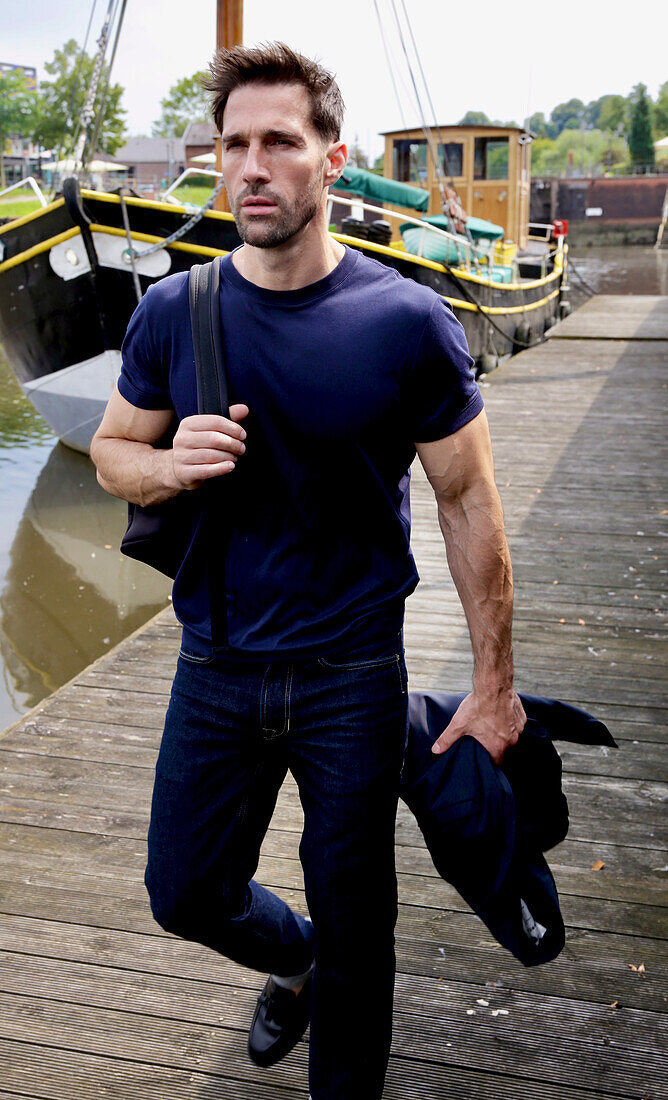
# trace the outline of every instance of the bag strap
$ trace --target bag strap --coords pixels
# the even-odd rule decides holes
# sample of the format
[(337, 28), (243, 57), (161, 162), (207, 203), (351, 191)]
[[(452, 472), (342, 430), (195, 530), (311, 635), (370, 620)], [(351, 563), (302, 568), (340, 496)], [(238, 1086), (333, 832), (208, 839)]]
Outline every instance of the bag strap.
[[(189, 302), (196, 375), (198, 412), (229, 416), (229, 403), (219, 297), (220, 277), (219, 269), (220, 257), (215, 257), (210, 263), (192, 266), (189, 273)], [(219, 559), (217, 569), (209, 562), (208, 583), (213, 648), (227, 648), (228, 642), (224, 568), (221, 563), (225, 556), (228, 532), (220, 502), (221, 490), (227, 494), (228, 486), (221, 485), (221, 479), (216, 478), (203, 487), (207, 495), (208, 507), (204, 520), (206, 536), (212, 546), (216, 546)]]
[(220, 257), (215, 257), (210, 263), (192, 266), (189, 273), (189, 302), (197, 385), (197, 404), (199, 413), (210, 413), (227, 416), (229, 411), (229, 403), (219, 298), (220, 275), (219, 271)]

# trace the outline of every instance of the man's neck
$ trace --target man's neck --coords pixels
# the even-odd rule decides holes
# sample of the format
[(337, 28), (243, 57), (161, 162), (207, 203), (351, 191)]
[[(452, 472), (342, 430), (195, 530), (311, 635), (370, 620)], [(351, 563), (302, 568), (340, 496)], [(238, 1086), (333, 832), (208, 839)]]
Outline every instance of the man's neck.
[(238, 272), (247, 280), (262, 288), (275, 291), (285, 291), (296, 290), (314, 283), (324, 278), (337, 267), (345, 252), (343, 245), (333, 239), (324, 225), (318, 225), (315, 218), (309, 225), (282, 245), (272, 248), (259, 248), (246, 244), (232, 255), (233, 262)]

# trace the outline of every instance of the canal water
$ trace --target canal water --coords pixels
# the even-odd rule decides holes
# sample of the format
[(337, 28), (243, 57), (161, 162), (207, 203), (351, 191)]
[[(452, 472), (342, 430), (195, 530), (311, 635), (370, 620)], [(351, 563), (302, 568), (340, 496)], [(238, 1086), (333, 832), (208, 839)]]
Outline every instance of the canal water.
[[(117, 549), (126, 523), (126, 506), (100, 490), (90, 460), (61, 446), (21, 393), (0, 348), (0, 628), (0, 731), (168, 604), (169, 583), (153, 571), (123, 557)], [(583, 282), (599, 293), (628, 294), (668, 294), (668, 250), (658, 253), (646, 248), (592, 248), (573, 253), (574, 269), (569, 279), (574, 307), (586, 300)]]

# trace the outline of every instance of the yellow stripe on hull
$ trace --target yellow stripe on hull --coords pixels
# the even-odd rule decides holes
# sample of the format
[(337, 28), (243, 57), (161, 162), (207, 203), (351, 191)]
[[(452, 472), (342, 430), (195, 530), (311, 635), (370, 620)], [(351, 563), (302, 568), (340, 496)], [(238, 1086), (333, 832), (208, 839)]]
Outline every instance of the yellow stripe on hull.
[(80, 234), (80, 228), (74, 227), (24, 251), (9, 259), (0, 264), (0, 273), (18, 265), (26, 262), (35, 256), (49, 250), (54, 246)]
[(44, 207), (23, 216), (15, 218), (5, 224), (0, 226), (0, 234), (23, 225), (44, 215), (64, 205), (64, 199), (60, 198)]
[(479, 306), (475, 304), (444, 296), (446, 299), (454, 308), (494, 315), (509, 315), (531, 311), (536, 309), (557, 297), (560, 293), (559, 288), (547, 296), (533, 302), (517, 306), (503, 306), (495, 307)]
[[(202, 245), (188, 244), (179, 241), (168, 244), (168, 248), (212, 257), (226, 255), (228, 250), (219, 249)], [(124, 229), (91, 223), (89, 227), (91, 231), (114, 236), (125, 238), (126, 234)], [(146, 243), (162, 244), (166, 238), (135, 231), (131, 232), (132, 239)]]

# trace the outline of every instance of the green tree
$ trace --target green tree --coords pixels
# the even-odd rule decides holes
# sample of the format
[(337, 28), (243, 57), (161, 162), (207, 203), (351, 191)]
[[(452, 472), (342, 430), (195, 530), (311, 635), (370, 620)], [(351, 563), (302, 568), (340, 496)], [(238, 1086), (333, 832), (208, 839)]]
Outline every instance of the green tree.
[[(74, 150), (76, 133), (86, 99), (88, 88), (94, 65), (94, 59), (83, 53), (74, 39), (70, 39), (61, 49), (56, 50), (52, 61), (45, 65), (46, 72), (53, 79), (41, 82), (36, 108), (36, 119), (33, 131), (34, 139), (44, 146), (57, 150), (60, 146), (66, 154)], [(101, 150), (112, 155), (125, 139), (125, 111), (121, 105), (123, 90), (120, 84), (110, 84), (107, 91), (98, 142), (99, 149), (88, 151), (94, 153)], [(101, 112), (109, 67), (104, 64), (95, 100), (95, 117)]]
[(463, 118), (459, 121), (458, 125), (491, 125), (491, 122), (489, 118), (484, 112), (478, 111), (467, 111)]
[(199, 70), (191, 76), (182, 78), (170, 87), (168, 95), (161, 100), (161, 116), (152, 126), (153, 137), (181, 137), (189, 122), (205, 122), (211, 120), (211, 94), (202, 87), (201, 80), (210, 74)]
[(657, 99), (654, 105), (654, 119), (656, 138), (660, 139), (668, 135), (668, 80), (659, 89)]
[(627, 103), (625, 97), (617, 94), (604, 95), (599, 101), (600, 107), (596, 125), (600, 130), (619, 133), (621, 126), (622, 132), (626, 130), (627, 122)]
[(366, 154), (359, 143), (358, 135), (355, 135), (355, 139), (348, 148), (348, 158), (347, 163), (352, 166), (367, 170), (369, 170), (368, 158)]
[(24, 137), (32, 136), (36, 94), (28, 86), (25, 75), (19, 70), (0, 72), (0, 190), (6, 186), (4, 156), (5, 142), (8, 137)]
[(548, 129), (549, 124), (546, 119), (544, 113), (540, 112), (535, 112), (527, 119), (527, 127), (536, 134), (538, 138), (542, 139), (550, 136)]
[(581, 124), (585, 119), (586, 109), (582, 100), (573, 98), (565, 102), (556, 106), (551, 113), (551, 121), (556, 128), (556, 137), (565, 129), (579, 129)]
[(594, 175), (610, 170), (624, 162), (626, 155), (625, 140), (599, 130), (588, 130), (578, 131), (568, 128), (563, 130), (556, 140), (540, 139), (532, 142), (532, 175), (537, 176), (541, 175), (562, 176), (575, 169), (583, 175)]
[(653, 143), (652, 116), (652, 104), (646, 93), (648, 88), (643, 84), (639, 84), (634, 87), (630, 97), (632, 105), (628, 140), (631, 163), (637, 166), (654, 169), (655, 157)]

